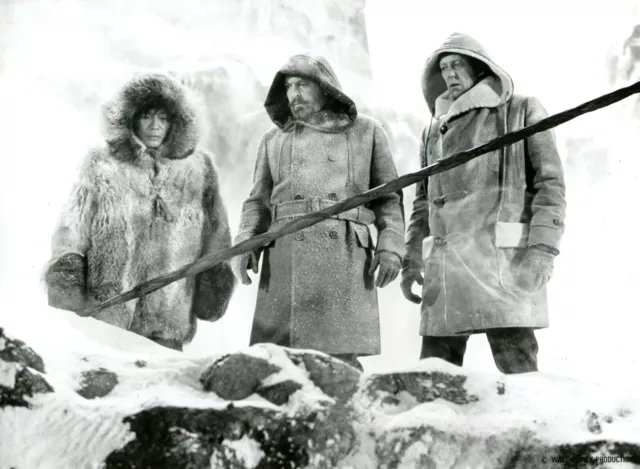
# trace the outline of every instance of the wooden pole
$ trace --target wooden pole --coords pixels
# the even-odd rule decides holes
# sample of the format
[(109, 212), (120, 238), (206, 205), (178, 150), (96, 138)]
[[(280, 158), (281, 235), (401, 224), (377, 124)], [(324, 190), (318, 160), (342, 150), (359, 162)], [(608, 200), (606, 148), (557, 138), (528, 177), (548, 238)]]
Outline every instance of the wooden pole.
[(494, 151), (529, 137), (533, 134), (551, 129), (579, 116), (608, 106), (640, 92), (640, 81), (632, 85), (614, 91), (582, 104), (576, 107), (548, 117), (534, 124), (504, 135), (481, 145), (443, 159), (416, 172), (407, 174), (387, 183), (337, 203), (328, 208), (299, 217), (277, 229), (253, 237), (230, 248), (207, 255), (175, 271), (145, 282), (100, 304), (87, 314), (93, 315), (106, 308), (120, 304), (153, 292), (183, 278), (197, 274), (223, 262), (266, 245), (279, 238), (311, 226), (321, 221), (364, 204), (386, 194), (397, 192), (432, 175), (446, 171), (463, 164), (483, 154)]

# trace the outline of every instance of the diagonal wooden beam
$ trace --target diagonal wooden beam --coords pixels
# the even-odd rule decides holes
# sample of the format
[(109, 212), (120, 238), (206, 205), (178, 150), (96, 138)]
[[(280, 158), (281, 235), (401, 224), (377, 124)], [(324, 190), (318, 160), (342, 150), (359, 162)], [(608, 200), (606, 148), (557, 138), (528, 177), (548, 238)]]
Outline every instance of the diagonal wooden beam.
[(529, 137), (534, 134), (551, 129), (582, 115), (608, 106), (640, 92), (640, 82), (621, 88), (575, 107), (548, 117), (534, 124), (504, 135), (481, 145), (443, 159), (416, 172), (407, 174), (387, 183), (337, 203), (328, 208), (299, 217), (277, 229), (255, 236), (230, 248), (207, 255), (175, 271), (145, 282), (102, 303), (86, 314), (93, 315), (102, 310), (144, 296), (183, 278), (197, 274), (223, 262), (266, 245), (279, 238), (311, 226), (325, 219), (362, 205), (386, 194), (397, 192), (432, 175), (446, 171), (463, 164), (483, 154), (497, 150)]

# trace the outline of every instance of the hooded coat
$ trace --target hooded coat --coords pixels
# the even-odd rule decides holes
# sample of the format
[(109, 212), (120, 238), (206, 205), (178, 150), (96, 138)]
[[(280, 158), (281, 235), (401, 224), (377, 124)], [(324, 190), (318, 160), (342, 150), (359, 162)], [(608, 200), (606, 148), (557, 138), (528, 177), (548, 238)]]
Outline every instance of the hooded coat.
[[(492, 328), (515, 327), (543, 328), (548, 326), (546, 287), (534, 293), (523, 291), (516, 284), (522, 259), (528, 247), (535, 244), (543, 244), (558, 250), (564, 231), (565, 207), (565, 189), (562, 164), (557, 149), (553, 132), (549, 129), (502, 149), (485, 154), (465, 164), (431, 177), (418, 184), (407, 235), (407, 248), (413, 259), (424, 259), (425, 279), (423, 287), (421, 335), (444, 336), (482, 332)], [(491, 59), (479, 43), (467, 35), (454, 34), (426, 60), (423, 77), (423, 93), (433, 119), (423, 132), (420, 153), (422, 167), (442, 159), (485, 143), (504, 134), (533, 124), (548, 116), (537, 98), (514, 95), (511, 77)], [(439, 68), (439, 59), (446, 53), (463, 54), (484, 62), (490, 71), (477, 84), (453, 101), (449, 100), (446, 86)]]
[[(237, 242), (276, 228), (301, 215), (319, 210), (397, 178), (397, 172), (385, 132), (376, 120), (358, 113), (354, 102), (342, 90), (334, 71), (324, 58), (307, 55), (292, 56), (276, 74), (265, 102), (265, 108), (275, 126), (262, 136), (256, 161), (253, 187), (243, 206)], [(267, 246), (263, 253), (258, 295), (250, 343), (267, 342), (289, 347), (314, 349), (330, 354), (354, 353), (362, 355), (380, 354), (380, 332), (377, 294), (373, 277), (368, 272), (374, 251), (389, 251), (402, 258), (404, 254), (404, 219), (401, 193), (393, 193), (345, 213), (279, 239)], [(304, 121), (294, 120), (290, 112), (284, 84), (288, 74), (315, 80), (331, 97), (327, 106)], [(372, 238), (371, 227), (377, 230), (377, 244)]]
[[(61, 215), (52, 239), (52, 258), (45, 271), (50, 305), (64, 309), (79, 310), (80, 304), (69, 305), (69, 298), (82, 298), (85, 306), (93, 306), (148, 280), (175, 270), (210, 252), (231, 247), (231, 238), (225, 206), (220, 196), (217, 172), (209, 155), (198, 146), (202, 131), (199, 111), (188, 90), (170, 78), (162, 75), (146, 75), (130, 80), (103, 109), (105, 146), (88, 151), (66, 207)], [(228, 264), (223, 263), (194, 277), (185, 278), (143, 297), (99, 312), (95, 318), (154, 340), (182, 345), (191, 341), (196, 331), (197, 318), (214, 322), (224, 314), (236, 282)], [(151, 103), (165, 107), (170, 117), (171, 127), (163, 145), (157, 150), (148, 149), (133, 132), (134, 114)]]

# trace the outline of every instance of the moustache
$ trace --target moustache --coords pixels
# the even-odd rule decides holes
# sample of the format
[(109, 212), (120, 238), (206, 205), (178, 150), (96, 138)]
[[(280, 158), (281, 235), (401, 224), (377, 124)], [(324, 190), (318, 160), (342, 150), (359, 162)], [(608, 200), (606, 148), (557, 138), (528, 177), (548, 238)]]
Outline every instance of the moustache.
[(304, 99), (300, 98), (297, 98), (292, 101), (291, 100), (290, 106), (294, 106), (298, 104), (307, 104), (307, 103)]

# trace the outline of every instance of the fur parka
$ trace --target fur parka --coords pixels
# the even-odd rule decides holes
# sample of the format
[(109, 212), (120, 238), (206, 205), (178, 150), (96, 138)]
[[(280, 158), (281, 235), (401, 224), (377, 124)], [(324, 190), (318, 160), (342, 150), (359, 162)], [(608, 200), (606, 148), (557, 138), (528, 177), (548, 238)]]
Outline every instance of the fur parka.
[[(165, 75), (147, 75), (131, 79), (103, 109), (105, 146), (88, 151), (66, 207), (61, 215), (52, 239), (52, 258), (45, 271), (50, 306), (80, 312), (150, 279), (175, 270), (210, 252), (231, 247), (231, 238), (225, 206), (220, 196), (218, 176), (210, 155), (198, 147), (201, 134), (200, 114), (195, 101), (186, 88)], [(97, 314), (98, 319), (179, 349), (193, 338), (196, 330), (197, 318), (214, 322), (225, 313), (236, 282), (227, 262), (193, 277), (185, 278), (139, 299), (106, 309)], [(133, 121), (137, 111), (151, 103), (163, 106), (170, 116), (171, 128), (162, 146), (156, 150), (147, 149), (133, 132)]]

